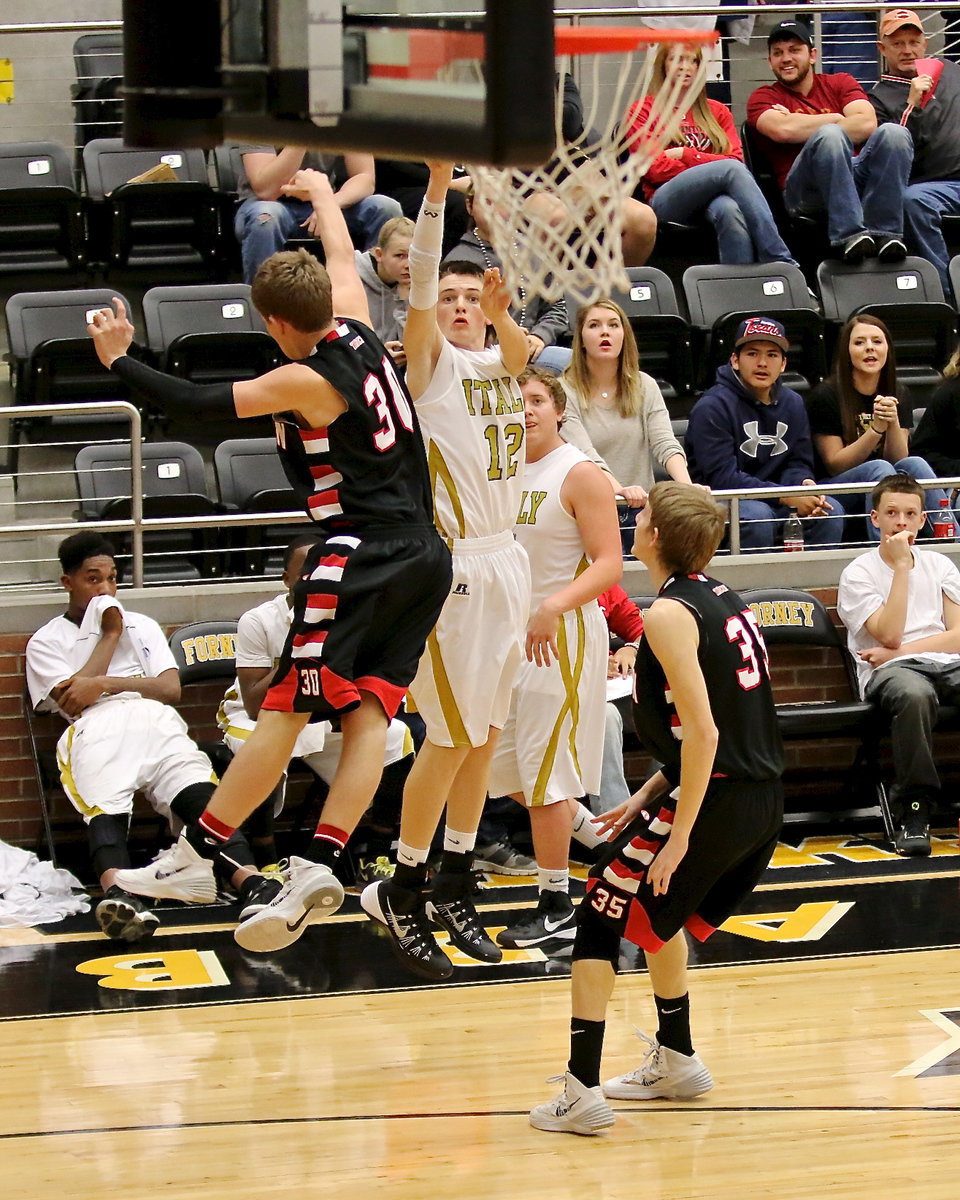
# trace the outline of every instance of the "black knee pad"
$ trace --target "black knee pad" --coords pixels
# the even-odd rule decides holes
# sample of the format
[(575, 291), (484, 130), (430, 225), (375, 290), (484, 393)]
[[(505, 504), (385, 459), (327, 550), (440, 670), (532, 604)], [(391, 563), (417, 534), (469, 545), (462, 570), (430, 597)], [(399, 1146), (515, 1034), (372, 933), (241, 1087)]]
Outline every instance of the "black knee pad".
[(181, 790), (173, 799), (170, 804), (171, 812), (184, 824), (195, 824), (206, 808), (215, 789), (215, 784), (206, 781), (189, 785)]
[(91, 819), (87, 826), (87, 834), (93, 867), (98, 879), (107, 871), (113, 869), (125, 869), (131, 865), (128, 850), (129, 814), (121, 815), (101, 814)]
[(585, 959), (609, 961), (616, 972), (618, 968), (621, 936), (619, 931), (605, 922), (595, 913), (590, 904), (588, 894), (581, 901), (577, 911), (577, 925), (572, 952), (572, 961)]

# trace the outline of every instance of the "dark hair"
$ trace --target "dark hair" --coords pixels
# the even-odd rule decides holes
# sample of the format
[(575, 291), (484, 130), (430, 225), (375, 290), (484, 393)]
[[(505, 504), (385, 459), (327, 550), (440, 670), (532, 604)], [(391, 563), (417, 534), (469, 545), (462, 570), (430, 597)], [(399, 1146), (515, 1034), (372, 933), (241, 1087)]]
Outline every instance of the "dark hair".
[(323, 329), (332, 321), (332, 287), (326, 268), (312, 255), (303, 248), (292, 251), (283, 251), (273, 254), (260, 265), (251, 286), (251, 300), (262, 317), (272, 317), (284, 320), (297, 332), (311, 334)]
[(100, 534), (92, 531), (70, 535), (59, 544), (58, 556), (63, 574), (71, 574), (80, 568), (87, 559), (104, 556), (116, 560), (116, 552), (114, 546)]
[(283, 570), (286, 571), (289, 567), (295, 552), (305, 546), (311, 546), (316, 545), (319, 539), (315, 534), (309, 533), (301, 533), (294, 537), (287, 546), (284, 552), (283, 561)]
[(439, 280), (451, 275), (460, 275), (471, 276), (483, 279), (485, 271), (484, 267), (477, 263), (469, 260), (455, 259), (447, 259), (441, 265), (439, 271)]
[(862, 400), (854, 385), (852, 364), (849, 348), (851, 334), (857, 323), (873, 326), (882, 331), (887, 343), (887, 358), (878, 378), (878, 395), (896, 395), (897, 380), (895, 351), (889, 330), (882, 320), (868, 313), (862, 313), (849, 318), (838, 335), (831, 378), (838, 398), (844, 445), (848, 445), (855, 441), (860, 433), (858, 422)]
[(925, 502), (925, 489), (909, 474), (898, 472), (882, 478), (875, 486), (871, 494), (872, 508), (878, 511), (883, 497), (887, 493), (894, 493), (912, 495), (918, 497), (921, 501), (921, 507)]

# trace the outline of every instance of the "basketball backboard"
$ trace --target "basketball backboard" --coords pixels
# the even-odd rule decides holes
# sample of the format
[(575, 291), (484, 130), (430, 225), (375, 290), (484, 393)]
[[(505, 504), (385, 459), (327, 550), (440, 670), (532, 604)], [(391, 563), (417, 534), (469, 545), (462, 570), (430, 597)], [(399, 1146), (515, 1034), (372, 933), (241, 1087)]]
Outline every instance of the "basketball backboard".
[[(555, 144), (553, 0), (319, 0), (221, 0), (215, 47), (212, 23), (205, 38), (196, 37), (196, 1), (193, 20), (184, 26), (182, 4), (145, 5), (127, 0), (124, 6), (127, 116), (123, 133), (129, 144), (150, 145), (157, 136), (166, 144), (211, 146), (227, 140), (314, 146), (336, 152), (363, 150), (387, 157), (433, 158), (530, 166), (548, 159)], [(171, 85), (171, 66), (178, 75)]]

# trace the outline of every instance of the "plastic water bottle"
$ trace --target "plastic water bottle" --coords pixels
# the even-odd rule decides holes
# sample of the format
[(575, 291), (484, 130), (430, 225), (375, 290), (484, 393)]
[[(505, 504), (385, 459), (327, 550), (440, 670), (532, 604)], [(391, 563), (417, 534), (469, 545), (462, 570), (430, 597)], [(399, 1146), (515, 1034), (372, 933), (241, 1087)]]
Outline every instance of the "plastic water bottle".
[(947, 497), (942, 497), (939, 503), (939, 510), (935, 515), (933, 529), (935, 538), (953, 540), (956, 533), (953, 514)]
[(804, 537), (802, 523), (796, 511), (792, 511), (784, 526), (783, 549), (787, 552), (795, 552), (804, 550)]

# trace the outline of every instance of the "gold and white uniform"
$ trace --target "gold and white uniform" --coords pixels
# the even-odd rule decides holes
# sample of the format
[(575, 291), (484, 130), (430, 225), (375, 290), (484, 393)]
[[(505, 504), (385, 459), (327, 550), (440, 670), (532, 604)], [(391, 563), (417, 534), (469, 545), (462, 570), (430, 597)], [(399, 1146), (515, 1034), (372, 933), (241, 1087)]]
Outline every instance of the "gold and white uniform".
[(431, 634), (409, 693), (426, 726), (428, 739), (438, 746), (481, 746), (487, 741), (489, 727), (502, 728), (508, 714), (512, 685), (522, 657), (530, 589), (528, 556), (512, 535), (523, 487), (524, 459), (524, 403), (515, 379), (506, 371), (498, 347), (477, 351), (462, 350), (445, 341), (431, 383), (415, 404), (427, 453), (437, 526), (450, 545), (453, 557), (453, 583), (436, 628)]
[[(562, 615), (556, 637), (560, 658), (545, 667), (523, 660), (515, 686), (509, 719), (502, 732), (492, 763), (489, 788), (491, 796), (522, 793), (528, 806), (545, 805), (599, 791), (604, 730), (608, 636), (605, 620), (595, 599), (586, 604)], [(543, 599), (565, 588), (588, 564), (576, 520), (563, 507), (559, 493), (570, 469), (588, 458), (568, 443), (526, 467), (525, 486), (514, 532), (530, 557), (533, 584), (530, 612), (534, 612)]]

